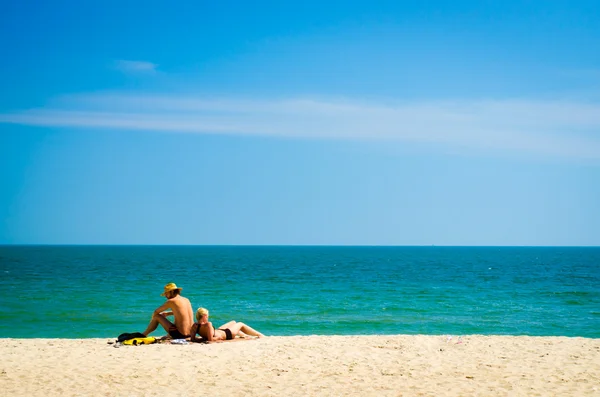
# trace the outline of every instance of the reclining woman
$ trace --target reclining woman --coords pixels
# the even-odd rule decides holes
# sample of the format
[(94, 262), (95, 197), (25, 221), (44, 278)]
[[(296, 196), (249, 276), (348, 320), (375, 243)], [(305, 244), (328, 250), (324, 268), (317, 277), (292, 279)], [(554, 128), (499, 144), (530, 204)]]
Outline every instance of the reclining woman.
[[(208, 321), (209, 313), (207, 309), (200, 307), (196, 313), (196, 318), (197, 322), (192, 325), (190, 334), (191, 334), (191, 342), (211, 342), (216, 341), (231, 340), (238, 336), (242, 337), (253, 336), (260, 338), (265, 336), (263, 334), (255, 330), (249, 326), (241, 322), (231, 321), (221, 326), (217, 330), (213, 327), (212, 323)], [(196, 334), (201, 337), (197, 339)]]

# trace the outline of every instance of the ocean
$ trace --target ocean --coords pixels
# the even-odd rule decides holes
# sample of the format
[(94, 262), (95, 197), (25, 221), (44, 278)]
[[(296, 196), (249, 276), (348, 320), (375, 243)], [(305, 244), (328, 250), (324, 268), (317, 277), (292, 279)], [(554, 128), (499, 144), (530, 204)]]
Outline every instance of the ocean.
[[(0, 273), (1, 283), (0, 338), (112, 338), (123, 332), (143, 332), (153, 311), (165, 301), (160, 295), (166, 283), (173, 282), (183, 288), (182, 295), (191, 300), (194, 311), (201, 306), (208, 308), (215, 326), (230, 320), (241, 321), (268, 335), (355, 335), (400, 334), (464, 335), (468, 334), (600, 337), (600, 247), (434, 247), (302, 246), (0, 246)], [(165, 335), (160, 326), (155, 335)]]

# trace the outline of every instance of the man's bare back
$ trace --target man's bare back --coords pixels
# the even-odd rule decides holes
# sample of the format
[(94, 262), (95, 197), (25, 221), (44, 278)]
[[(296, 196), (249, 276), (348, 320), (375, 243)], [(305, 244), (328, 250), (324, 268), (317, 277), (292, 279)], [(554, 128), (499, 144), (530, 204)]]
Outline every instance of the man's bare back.
[(191, 327), (194, 321), (192, 307), (190, 301), (186, 298), (179, 295), (171, 299), (168, 299), (165, 305), (171, 310), (174, 317), (174, 324), (177, 328), (180, 333), (184, 335), (189, 335)]

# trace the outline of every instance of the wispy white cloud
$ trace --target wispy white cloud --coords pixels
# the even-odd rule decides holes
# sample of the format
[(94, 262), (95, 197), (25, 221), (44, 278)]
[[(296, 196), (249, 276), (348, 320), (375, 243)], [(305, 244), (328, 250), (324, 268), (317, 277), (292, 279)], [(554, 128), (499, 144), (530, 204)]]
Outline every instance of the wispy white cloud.
[(448, 101), (393, 104), (377, 104), (343, 100), (331, 101), (300, 98), (281, 100), (253, 100), (183, 96), (116, 94), (68, 96), (46, 108), (0, 115), (0, 122), (47, 126), (125, 129), (194, 133), (216, 133), (275, 136), (281, 137), (367, 140), (419, 142), (478, 150), (485, 149), (568, 157), (600, 159), (600, 104), (590, 102), (523, 100)]
[(152, 73), (156, 72), (158, 65), (150, 62), (144, 61), (120, 60), (114, 61), (114, 68), (122, 72), (131, 74), (132, 73)]

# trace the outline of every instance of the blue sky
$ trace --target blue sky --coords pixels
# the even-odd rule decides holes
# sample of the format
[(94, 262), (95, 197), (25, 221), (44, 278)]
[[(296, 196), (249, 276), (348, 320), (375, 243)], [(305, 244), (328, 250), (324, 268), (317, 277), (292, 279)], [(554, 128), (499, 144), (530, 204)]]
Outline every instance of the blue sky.
[(600, 245), (600, 2), (590, 1), (268, 2), (66, 2), (1, 2), (0, 27), (0, 244), (345, 244), (396, 245)]

